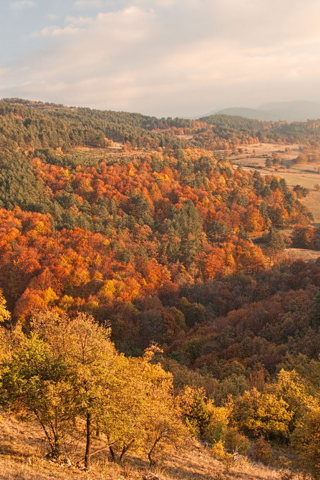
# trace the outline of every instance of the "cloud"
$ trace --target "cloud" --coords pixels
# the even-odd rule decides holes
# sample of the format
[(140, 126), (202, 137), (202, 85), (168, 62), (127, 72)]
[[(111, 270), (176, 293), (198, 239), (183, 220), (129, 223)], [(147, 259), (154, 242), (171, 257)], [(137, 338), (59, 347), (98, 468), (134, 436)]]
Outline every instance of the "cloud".
[(69, 25), (64, 28), (62, 28), (58, 26), (52, 25), (54, 26), (49, 26), (45, 27), (39, 32), (33, 32), (30, 36), (34, 38), (41, 37), (55, 37), (73, 34), (77, 32), (79, 28), (75, 28), (71, 25)]
[(93, 18), (89, 17), (75, 17), (67, 16), (65, 20), (65, 23), (71, 25), (75, 25), (84, 26), (89, 24), (93, 22)]
[(32, 0), (19, 0), (17, 1), (11, 2), (10, 7), (17, 10), (22, 9), (26, 7), (35, 7), (36, 3)]
[(10, 73), (9, 69), (4, 68), (0, 68), (0, 78), (3, 79)]
[(83, 9), (92, 8), (98, 9), (102, 7), (103, 5), (103, 1), (101, 0), (77, 0), (74, 2), (74, 6), (79, 9)]
[(83, 27), (84, 27), (93, 22), (93, 19), (89, 17), (72, 17), (68, 16), (65, 20), (66, 26), (62, 27), (56, 25), (52, 25), (44, 27), (41, 31), (32, 33), (30, 37), (52, 37), (63, 36), (67, 35), (74, 34), (79, 31)]
[(47, 16), (50, 20), (57, 20), (59, 18), (58, 15), (52, 13), (48, 13)]
[[(120, 110), (139, 111), (151, 114), (192, 116), (225, 106), (254, 106), (265, 101), (277, 100), (311, 99), (320, 100), (318, 89), (320, 78), (320, 39), (317, 20), (320, 14), (320, 4), (317, 0), (199, 0), (107, 0), (100, 2), (78, 1), (76, 7), (83, 8), (99, 4), (102, 11), (94, 16), (67, 16), (63, 25), (43, 27), (41, 31), (35, 34), (42, 46), (41, 51), (32, 49), (21, 63), (24, 70), (17, 66), (11, 74), (16, 96), (23, 96), (62, 103)], [(19, 85), (19, 78), (25, 81)]]

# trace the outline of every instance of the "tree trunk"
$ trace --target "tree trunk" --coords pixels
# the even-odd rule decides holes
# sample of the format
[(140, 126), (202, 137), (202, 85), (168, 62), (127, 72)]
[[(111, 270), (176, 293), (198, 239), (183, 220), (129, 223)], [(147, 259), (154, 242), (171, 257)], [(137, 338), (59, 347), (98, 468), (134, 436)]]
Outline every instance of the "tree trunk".
[(58, 434), (54, 434), (54, 443), (52, 455), (55, 460), (59, 460), (62, 455), (62, 440)]
[(113, 462), (117, 461), (116, 460), (115, 453), (111, 445), (109, 448), (109, 449), (111, 456), (112, 463)]
[(135, 440), (134, 439), (130, 441), (129, 444), (123, 447), (121, 454), (119, 458), (119, 463), (122, 463), (122, 460), (125, 454), (129, 449), (132, 444), (133, 444)]
[(46, 427), (42, 421), (36, 409), (33, 409), (34, 413), (42, 428), (45, 434), (49, 444), (51, 451), (51, 455), (53, 458), (55, 449), (54, 443), (54, 440), (52, 440)]
[(91, 413), (88, 412), (87, 414), (86, 423), (86, 443), (85, 462), (85, 468), (88, 469), (90, 468), (90, 464), (91, 444), (91, 429), (92, 431), (91, 424)]
[(161, 439), (161, 437), (158, 437), (155, 441), (152, 447), (148, 453), (148, 457), (150, 465), (150, 466), (154, 466), (156, 462), (155, 461), (152, 457), (153, 452), (156, 447), (158, 443)]

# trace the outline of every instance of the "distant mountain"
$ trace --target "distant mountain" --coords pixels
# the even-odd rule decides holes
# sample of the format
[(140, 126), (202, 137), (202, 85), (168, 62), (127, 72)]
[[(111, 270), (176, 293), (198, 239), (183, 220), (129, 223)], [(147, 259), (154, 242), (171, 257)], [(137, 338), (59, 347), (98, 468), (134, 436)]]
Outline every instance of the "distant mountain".
[(270, 118), (269, 117), (269, 111), (268, 113), (259, 111), (258, 109), (254, 109), (242, 107), (232, 107), (230, 108), (226, 108), (215, 113), (219, 114), (223, 114), (233, 116), (238, 116), (247, 118), (251, 119), (262, 120), (274, 120)]
[(216, 111), (207, 115), (216, 114), (224, 114), (233, 116), (237, 116), (260, 120), (273, 121), (285, 120), (290, 122), (293, 121), (306, 121), (312, 119), (320, 119), (320, 103), (305, 101), (296, 101), (294, 102), (276, 102), (263, 104), (255, 109), (242, 107), (227, 108), (222, 110)]

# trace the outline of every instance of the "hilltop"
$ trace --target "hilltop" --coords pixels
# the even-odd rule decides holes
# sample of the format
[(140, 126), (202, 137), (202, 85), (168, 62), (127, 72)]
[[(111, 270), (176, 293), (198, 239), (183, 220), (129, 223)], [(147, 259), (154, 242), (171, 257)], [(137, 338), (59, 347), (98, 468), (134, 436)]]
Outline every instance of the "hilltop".
[(272, 121), (276, 122), (280, 121), (295, 122), (305, 122), (312, 119), (320, 119), (320, 103), (303, 101), (296, 101), (294, 102), (276, 102), (264, 104), (256, 108), (236, 107), (230, 107), (210, 113), (209, 115), (216, 114), (223, 114), (231, 116), (237, 116), (265, 121)]

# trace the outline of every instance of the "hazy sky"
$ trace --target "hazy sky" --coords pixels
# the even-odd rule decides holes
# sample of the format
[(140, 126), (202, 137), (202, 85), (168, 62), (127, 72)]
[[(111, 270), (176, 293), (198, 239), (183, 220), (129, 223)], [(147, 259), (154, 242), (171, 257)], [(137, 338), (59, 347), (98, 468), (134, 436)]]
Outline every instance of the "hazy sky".
[(0, 0), (0, 97), (18, 96), (30, 99), (116, 110), (136, 111), (159, 116), (194, 116), (207, 113), (217, 108), (232, 106), (255, 106), (268, 101), (312, 100), (320, 102), (320, 35), (319, 30), (320, 0)]

